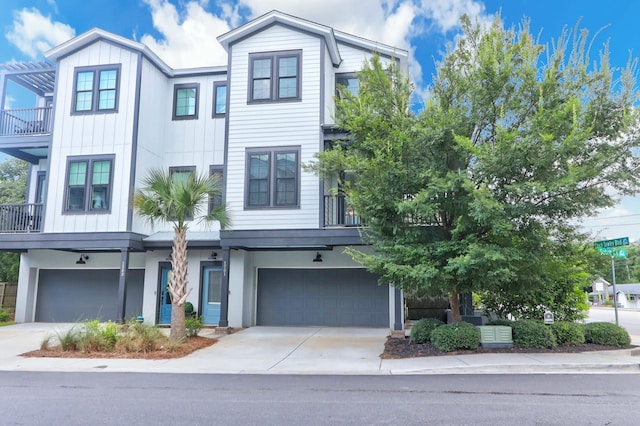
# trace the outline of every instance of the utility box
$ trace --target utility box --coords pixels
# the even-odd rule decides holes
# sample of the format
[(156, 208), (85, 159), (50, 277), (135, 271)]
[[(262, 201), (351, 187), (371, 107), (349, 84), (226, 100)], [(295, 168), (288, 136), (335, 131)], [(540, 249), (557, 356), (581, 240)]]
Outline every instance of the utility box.
[(507, 347), (513, 347), (512, 332), (512, 328), (508, 326), (479, 326), (481, 334), (481, 338), (480, 342), (482, 347), (496, 348)]

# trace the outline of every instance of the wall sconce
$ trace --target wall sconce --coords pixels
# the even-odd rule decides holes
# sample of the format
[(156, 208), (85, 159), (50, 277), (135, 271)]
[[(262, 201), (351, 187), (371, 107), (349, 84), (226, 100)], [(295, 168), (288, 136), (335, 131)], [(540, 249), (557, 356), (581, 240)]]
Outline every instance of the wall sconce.
[(318, 251), (315, 257), (312, 262), (323, 262), (322, 256)]
[(87, 255), (82, 254), (79, 259), (75, 262), (77, 264), (84, 265), (89, 258), (89, 256)]
[(217, 260), (218, 255), (216, 251), (212, 251), (211, 255), (207, 258), (213, 260)]

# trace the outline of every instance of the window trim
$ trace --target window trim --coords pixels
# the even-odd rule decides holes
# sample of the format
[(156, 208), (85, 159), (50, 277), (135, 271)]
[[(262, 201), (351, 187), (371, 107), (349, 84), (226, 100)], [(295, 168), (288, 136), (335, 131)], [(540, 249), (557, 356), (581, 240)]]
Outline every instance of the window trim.
[[(179, 173), (186, 172), (193, 173), (195, 177), (196, 175), (196, 166), (194, 165), (192, 166), (170, 166), (169, 169), (169, 175), (172, 180), (172, 178), (174, 173)], [(193, 217), (188, 217), (184, 219), (188, 221), (194, 220), (193, 219)]]
[[(248, 82), (247, 103), (252, 104), (280, 102), (292, 102), (301, 101), (302, 79), (302, 50), (290, 50), (286, 51), (253, 53), (249, 53), (249, 69)], [(279, 72), (279, 60), (285, 58), (297, 57), (296, 82), (296, 97), (285, 97), (281, 98), (279, 95), (279, 83), (280, 79)], [(261, 99), (253, 99), (254, 81), (254, 61), (261, 59), (271, 59), (270, 94), (269, 98)]]
[[(224, 178), (224, 165), (209, 165), (209, 176), (213, 176), (214, 172), (219, 172), (221, 176), (220, 183), (220, 192), (219, 196), (220, 200), (220, 205), (224, 205), (225, 201)], [(214, 200), (212, 195), (209, 195), (208, 206), (208, 213), (210, 214), (214, 209), (219, 207), (214, 205)]]
[[(71, 115), (103, 114), (114, 113), (118, 113), (120, 88), (121, 64), (109, 64), (107, 65), (93, 66), (75, 67), (74, 72), (72, 94)], [(116, 82), (115, 93), (114, 108), (104, 109), (99, 109), (99, 95), (100, 91), (99, 86), (99, 80), (100, 72), (105, 71), (113, 71), (116, 70)], [(91, 92), (92, 94), (91, 109), (80, 111), (76, 110), (77, 94), (78, 94), (77, 85), (78, 73), (93, 72), (93, 86)]]
[[(220, 118), (225, 117), (228, 105), (228, 86), (227, 81), (218, 81), (214, 82), (213, 91), (213, 99), (212, 118)], [(224, 103), (225, 107), (225, 111), (221, 113), (217, 112), (218, 88), (225, 87), (226, 89), (226, 95)]]
[[(197, 120), (199, 115), (199, 101), (200, 83), (184, 83), (182, 84), (174, 84), (173, 94), (172, 115), (172, 121), (187, 120)], [(195, 89), (195, 105), (194, 114), (190, 115), (176, 115), (177, 97), (178, 91), (183, 89)]]
[[(284, 147), (247, 148), (245, 155), (245, 173), (244, 196), (244, 210), (275, 209), (300, 209), (301, 167), (301, 163), (300, 156), (301, 150), (300, 146), (287, 146)], [(276, 179), (274, 177), (276, 174), (276, 154), (291, 153), (295, 154), (296, 158), (295, 193), (295, 203), (282, 205), (278, 205), (275, 201), (277, 197), (276, 186)], [(268, 184), (267, 205), (253, 205), (249, 204), (250, 160), (252, 155), (267, 154), (269, 157), (269, 173), (267, 177)]]
[[(107, 214), (111, 213), (114, 187), (113, 182), (114, 178), (115, 154), (108, 154), (106, 155), (74, 156), (68, 156), (66, 159), (66, 168), (64, 184), (63, 214), (67, 215), (88, 214)], [(107, 194), (107, 198), (108, 208), (104, 209), (94, 209), (90, 207), (91, 192), (93, 173), (93, 163), (101, 161), (111, 161), (110, 172)], [(79, 162), (87, 162), (87, 172), (84, 185), (85, 189), (84, 202), (82, 210), (71, 210), (68, 208), (69, 196), (69, 187), (70, 167), (71, 163), (77, 163)]]

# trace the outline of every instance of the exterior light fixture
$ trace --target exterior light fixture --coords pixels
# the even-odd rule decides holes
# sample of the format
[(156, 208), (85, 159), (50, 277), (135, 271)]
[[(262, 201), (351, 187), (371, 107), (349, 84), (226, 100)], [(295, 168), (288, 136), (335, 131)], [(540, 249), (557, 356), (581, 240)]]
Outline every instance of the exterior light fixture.
[(74, 263), (78, 264), (83, 265), (87, 263), (86, 261), (89, 259), (89, 256), (82, 254), (79, 259)]
[(218, 255), (216, 251), (212, 251), (212, 252), (208, 259), (215, 260), (217, 260)]
[(313, 258), (313, 262), (323, 262), (322, 256), (318, 251), (314, 259)]

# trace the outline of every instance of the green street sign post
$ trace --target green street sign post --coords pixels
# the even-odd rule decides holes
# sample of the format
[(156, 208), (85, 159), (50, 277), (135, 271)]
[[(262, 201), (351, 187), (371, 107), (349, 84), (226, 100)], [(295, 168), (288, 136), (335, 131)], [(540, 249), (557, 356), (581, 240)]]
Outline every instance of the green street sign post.
[(613, 283), (613, 296), (616, 325), (619, 325), (618, 316), (617, 292), (616, 289), (615, 264), (615, 258), (627, 258), (627, 253), (626, 249), (621, 249), (617, 247), (628, 246), (630, 238), (626, 237), (614, 239), (598, 241), (594, 242), (594, 248), (598, 250), (601, 255), (611, 256), (612, 273)]

